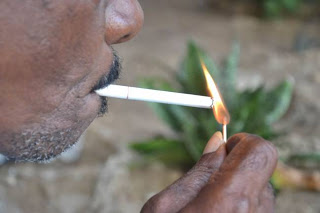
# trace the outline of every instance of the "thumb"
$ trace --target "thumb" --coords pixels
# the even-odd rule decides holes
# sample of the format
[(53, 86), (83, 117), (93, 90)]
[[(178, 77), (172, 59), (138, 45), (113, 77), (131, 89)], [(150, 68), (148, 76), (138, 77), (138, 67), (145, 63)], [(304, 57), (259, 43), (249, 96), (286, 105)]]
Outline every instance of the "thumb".
[(141, 211), (142, 213), (149, 212), (153, 212), (170, 213), (177, 212), (189, 203), (193, 199), (194, 199), (199, 192), (203, 186), (205, 186), (212, 175), (216, 171), (217, 171), (223, 162), (226, 155), (226, 151), (221, 132), (216, 132), (211, 138), (207, 144), (204, 150), (203, 155), (193, 168), (186, 173), (186, 174), (162, 191), (151, 198), (144, 206)]

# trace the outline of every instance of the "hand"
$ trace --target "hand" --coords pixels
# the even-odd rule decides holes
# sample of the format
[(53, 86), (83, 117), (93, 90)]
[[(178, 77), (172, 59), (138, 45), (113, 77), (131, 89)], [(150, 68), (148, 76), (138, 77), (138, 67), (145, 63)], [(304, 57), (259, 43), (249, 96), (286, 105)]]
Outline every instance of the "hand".
[(277, 160), (277, 152), (274, 146), (269, 142), (257, 136), (244, 133), (236, 134), (229, 139), (226, 145), (223, 143), (221, 133), (217, 132), (212, 136), (207, 145), (201, 158), (193, 168), (182, 177), (165, 189), (148, 200), (141, 211), (143, 213), (174, 213), (178, 212), (185, 213), (206, 213), (253, 212), (255, 213), (274, 212), (274, 197), (272, 188), (268, 182), (276, 166)]

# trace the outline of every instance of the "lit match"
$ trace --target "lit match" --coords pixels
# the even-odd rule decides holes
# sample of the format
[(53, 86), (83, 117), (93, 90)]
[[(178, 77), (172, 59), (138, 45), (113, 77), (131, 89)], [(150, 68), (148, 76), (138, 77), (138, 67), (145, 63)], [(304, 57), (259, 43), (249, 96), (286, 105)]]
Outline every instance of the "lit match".
[(164, 91), (132, 87), (116, 85), (109, 85), (108, 87), (101, 89), (95, 91), (98, 95), (107, 97), (124, 99), (140, 101), (145, 101), (161, 103), (168, 104), (172, 104), (192, 107), (213, 109), (214, 105), (214, 99), (208, 96), (204, 96), (189, 94), (180, 93)]
[(213, 108), (213, 112), (216, 119), (219, 124), (222, 124), (222, 129), (223, 139), (225, 143), (227, 140), (227, 125), (230, 121), (230, 115), (222, 97), (216, 84), (210, 74), (207, 68), (202, 60), (201, 59), (201, 64), (205, 77), (207, 83), (207, 87), (209, 92), (214, 99), (215, 100), (215, 104)]

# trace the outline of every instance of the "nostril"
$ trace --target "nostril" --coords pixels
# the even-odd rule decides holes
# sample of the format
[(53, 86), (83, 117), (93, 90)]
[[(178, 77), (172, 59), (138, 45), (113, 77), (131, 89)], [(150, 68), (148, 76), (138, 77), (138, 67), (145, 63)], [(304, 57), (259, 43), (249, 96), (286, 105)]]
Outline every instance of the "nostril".
[(121, 40), (129, 38), (131, 34), (127, 33), (129, 34), (127, 34), (121, 38), (123, 39)]
[(105, 39), (107, 44), (113, 44), (125, 42), (129, 40), (135, 36), (140, 30), (142, 26), (143, 20), (143, 13), (141, 8), (137, 0), (130, 0), (114, 1), (112, 0), (106, 9), (105, 13), (106, 17), (105, 18), (106, 24)]
[(120, 43), (130, 40), (133, 36), (135, 34), (129, 33), (125, 35), (120, 38), (117, 42), (118, 43)]

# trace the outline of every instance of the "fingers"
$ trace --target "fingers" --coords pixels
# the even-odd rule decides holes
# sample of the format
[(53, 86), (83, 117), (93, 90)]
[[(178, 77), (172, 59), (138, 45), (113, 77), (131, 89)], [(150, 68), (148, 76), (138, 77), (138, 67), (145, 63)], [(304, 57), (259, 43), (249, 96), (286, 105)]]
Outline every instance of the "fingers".
[[(244, 189), (254, 191), (261, 190), (266, 185), (274, 170), (276, 166), (277, 160), (277, 152), (274, 146), (269, 142), (257, 136), (248, 134), (240, 134), (235, 136), (239, 138), (237, 143), (232, 149), (228, 155), (219, 172), (222, 176), (229, 175), (232, 180), (233, 185), (239, 189), (239, 185), (242, 185)], [(229, 145), (232, 146), (232, 143)]]
[(222, 138), (222, 134), (219, 132), (214, 134), (208, 143), (204, 150), (204, 154), (194, 167), (182, 177), (161, 192), (150, 199), (144, 206), (141, 212), (149, 212), (158, 213), (156, 212), (167, 213), (176, 212), (183, 208), (188, 203), (193, 199), (194, 199), (204, 185), (206, 185), (208, 180), (215, 171), (217, 171), (224, 160), (226, 155), (225, 147)]
[[(252, 206), (258, 206), (260, 195), (264, 188), (267, 184), (270, 177), (275, 168), (277, 160), (277, 151), (271, 143), (257, 136), (241, 133), (230, 138), (226, 146), (226, 148), (229, 153), (218, 171), (213, 174), (208, 183), (199, 193), (196, 198), (185, 207), (182, 212), (207, 212), (210, 210), (213, 212), (219, 212), (219, 208), (226, 210), (223, 212), (257, 212), (255, 211), (251, 211)], [(263, 201), (267, 203), (271, 203), (271, 199), (267, 200)]]

